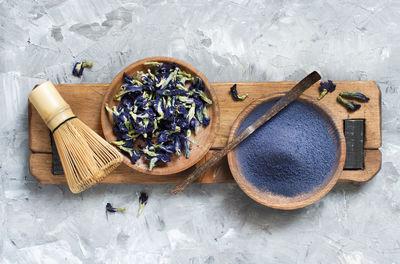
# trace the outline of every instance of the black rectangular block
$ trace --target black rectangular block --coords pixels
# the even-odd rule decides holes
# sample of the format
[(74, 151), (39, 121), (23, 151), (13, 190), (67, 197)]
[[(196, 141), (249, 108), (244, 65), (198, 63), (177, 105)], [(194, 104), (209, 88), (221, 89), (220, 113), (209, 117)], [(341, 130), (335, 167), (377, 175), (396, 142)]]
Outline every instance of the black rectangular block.
[(364, 169), (364, 145), (365, 123), (365, 119), (348, 119), (344, 121), (344, 133), (346, 140), (346, 158), (345, 162), (344, 169), (353, 169), (355, 170), (360, 169)]
[(58, 153), (53, 137), (50, 131), (51, 142), (52, 152), (52, 174), (55, 175), (60, 175), (64, 174), (64, 173), (60, 159)]

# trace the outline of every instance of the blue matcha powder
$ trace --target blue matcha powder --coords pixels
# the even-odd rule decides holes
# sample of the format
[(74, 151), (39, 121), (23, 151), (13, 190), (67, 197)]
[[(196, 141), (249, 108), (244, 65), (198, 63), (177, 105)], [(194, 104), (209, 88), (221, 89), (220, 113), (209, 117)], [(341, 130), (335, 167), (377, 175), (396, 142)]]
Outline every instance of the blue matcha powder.
[[(244, 141), (236, 147), (235, 152), (242, 173), (248, 181), (262, 191), (269, 191), (275, 194), (291, 197), (308, 192), (324, 183), (337, 159), (335, 153), (336, 148), (334, 139), (329, 131), (327, 122), (321, 114), (310, 105), (299, 101), (295, 101), (256, 131)], [(270, 108), (277, 100), (273, 100), (264, 103), (254, 109), (243, 121), (238, 130), (237, 135), (250, 125)]]

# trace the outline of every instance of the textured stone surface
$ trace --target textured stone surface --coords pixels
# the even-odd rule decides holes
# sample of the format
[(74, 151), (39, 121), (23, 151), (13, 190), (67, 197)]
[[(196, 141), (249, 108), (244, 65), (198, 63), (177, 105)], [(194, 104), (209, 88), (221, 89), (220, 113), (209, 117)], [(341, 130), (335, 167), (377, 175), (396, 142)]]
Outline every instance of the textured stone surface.
[[(0, 263), (378, 263), (400, 263), (400, 229), (398, 224), (400, 213), (400, 118), (399, 91), (400, 61), (400, 5), (398, 1), (275, 1), (142, 1), (134, 3), (126, 0), (70, 1), (0, 1), (0, 243)], [(304, 209), (286, 212), (266, 208), (253, 202), (234, 184), (192, 186), (179, 196), (172, 196), (167, 185), (131, 185), (97, 186), (79, 195), (72, 195), (66, 186), (41, 186), (28, 172), (27, 96), (34, 85), (48, 79), (56, 83), (109, 82), (117, 72), (139, 58), (164, 55), (183, 59), (198, 68), (212, 81), (296, 81), (312, 70), (318, 70), (326, 80), (376, 80), (382, 91), (383, 166), (381, 172), (370, 182), (363, 184), (339, 184), (321, 201)], [(93, 69), (85, 71), (81, 79), (71, 76), (72, 62), (83, 59), (95, 62)], [(142, 215), (137, 219), (137, 192), (142, 190), (149, 192), (149, 202)], [(107, 202), (127, 207), (126, 213), (105, 216), (104, 207)]]

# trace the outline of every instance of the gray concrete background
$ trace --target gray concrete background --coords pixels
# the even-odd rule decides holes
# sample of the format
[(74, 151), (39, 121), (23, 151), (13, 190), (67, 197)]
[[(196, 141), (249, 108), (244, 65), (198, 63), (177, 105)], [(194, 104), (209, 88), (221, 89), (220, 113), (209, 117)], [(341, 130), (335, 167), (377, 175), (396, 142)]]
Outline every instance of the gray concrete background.
[[(399, 179), (400, 163), (400, 105), (399, 100), (400, 2), (371, 0), (305, 1), (147, 1), (133, 2), (125, 0), (76, 1), (13, 1), (0, 1), (0, 240), (0, 263), (400, 263), (400, 183)], [(304, 209), (286, 212), (266, 208), (252, 201), (234, 184), (192, 186), (179, 196), (171, 196), (169, 185), (119, 185), (97, 186), (79, 195), (72, 195), (66, 186), (47, 186), (39, 184), (28, 172), (27, 96), (34, 85), (49, 79), (56, 83), (107, 83), (124, 67), (139, 59), (158, 55), (165, 55), (185, 60), (199, 69), (212, 81), (296, 81), (312, 70), (318, 70), (325, 80), (375, 80), (380, 86), (382, 93), (383, 162), (381, 171), (372, 181), (364, 184), (339, 184), (321, 201)], [(95, 62), (93, 69), (86, 71), (81, 79), (71, 76), (73, 62), (82, 59)], [(141, 217), (137, 218), (137, 192), (142, 190), (149, 192), (149, 202)], [(105, 217), (104, 206), (108, 202), (128, 208), (126, 212)]]

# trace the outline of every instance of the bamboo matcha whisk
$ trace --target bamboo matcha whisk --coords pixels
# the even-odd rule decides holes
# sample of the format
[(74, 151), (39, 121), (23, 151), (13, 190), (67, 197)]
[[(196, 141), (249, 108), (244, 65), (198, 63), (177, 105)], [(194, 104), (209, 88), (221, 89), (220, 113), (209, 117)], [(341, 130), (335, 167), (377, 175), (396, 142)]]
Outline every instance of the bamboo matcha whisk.
[(65, 102), (52, 83), (48, 81), (36, 87), (29, 96), (29, 100), (37, 110), (41, 117), (52, 132), (57, 149), (70, 190), (74, 193), (82, 192), (91, 186), (100, 181), (122, 163), (122, 154), (92, 130), (74, 115), (69, 105)]

